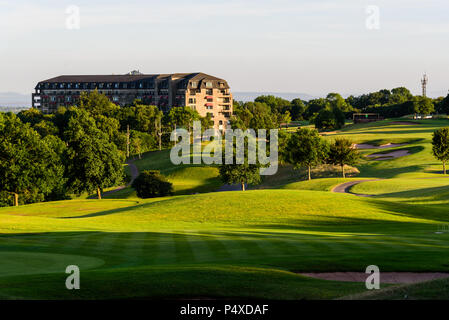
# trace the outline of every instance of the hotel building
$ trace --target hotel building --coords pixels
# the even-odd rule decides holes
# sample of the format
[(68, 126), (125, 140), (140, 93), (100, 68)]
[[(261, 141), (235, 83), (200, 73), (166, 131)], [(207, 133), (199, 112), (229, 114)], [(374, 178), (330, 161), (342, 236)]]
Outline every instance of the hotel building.
[(228, 83), (222, 79), (202, 73), (153, 74), (155, 75), (141, 74), (137, 70), (125, 75), (64, 75), (39, 82), (35, 87), (35, 91), (32, 95), (32, 106), (47, 114), (55, 112), (60, 106), (77, 106), (81, 92), (88, 92), (96, 90), (105, 95), (114, 103), (121, 106), (131, 105), (135, 99), (140, 99), (143, 104), (157, 106), (166, 113), (171, 107), (188, 106), (195, 110), (202, 116), (211, 115), (215, 128), (223, 130), (229, 127), (229, 121), (233, 111), (233, 100)]

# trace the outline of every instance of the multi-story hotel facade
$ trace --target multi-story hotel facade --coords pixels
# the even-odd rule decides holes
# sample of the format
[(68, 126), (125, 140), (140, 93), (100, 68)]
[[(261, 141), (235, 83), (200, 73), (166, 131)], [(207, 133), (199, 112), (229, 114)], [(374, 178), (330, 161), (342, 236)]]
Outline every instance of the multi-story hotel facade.
[(64, 75), (39, 82), (35, 87), (35, 91), (32, 95), (32, 106), (46, 114), (55, 112), (60, 106), (77, 106), (81, 92), (88, 92), (96, 90), (105, 95), (114, 103), (121, 106), (131, 105), (135, 99), (140, 99), (143, 104), (157, 106), (166, 113), (171, 107), (186, 106), (195, 110), (202, 116), (210, 114), (216, 129), (223, 130), (229, 127), (229, 121), (233, 111), (233, 100), (228, 83), (222, 79), (202, 73), (186, 73), (146, 75), (135, 71), (125, 75)]

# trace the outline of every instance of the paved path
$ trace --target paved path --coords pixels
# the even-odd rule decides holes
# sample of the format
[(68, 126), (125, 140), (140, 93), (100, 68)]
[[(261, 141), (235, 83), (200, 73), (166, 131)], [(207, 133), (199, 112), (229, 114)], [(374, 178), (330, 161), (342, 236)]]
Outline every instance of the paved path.
[[(380, 282), (383, 283), (395, 284), (406, 283), (408, 284), (412, 283), (416, 283), (434, 280), (436, 279), (449, 278), (449, 273), (428, 272), (426, 273), (402, 272), (380, 272)], [(369, 274), (361, 272), (333, 272), (329, 273), (300, 273), (305, 276), (324, 280), (328, 280), (350, 282), (365, 282)]]
[(365, 182), (372, 181), (376, 181), (381, 180), (383, 179), (370, 179), (366, 180), (360, 180), (348, 182), (338, 185), (331, 190), (331, 192), (340, 193), (346, 193), (351, 194), (362, 197), (370, 197), (373, 195), (363, 194), (359, 194), (350, 192), (350, 189), (355, 185)]
[(239, 184), (230, 185), (228, 184), (224, 184), (226, 185), (222, 185), (218, 190), (217, 188), (216, 192), (233, 191), (241, 191), (242, 189), (241, 185)]

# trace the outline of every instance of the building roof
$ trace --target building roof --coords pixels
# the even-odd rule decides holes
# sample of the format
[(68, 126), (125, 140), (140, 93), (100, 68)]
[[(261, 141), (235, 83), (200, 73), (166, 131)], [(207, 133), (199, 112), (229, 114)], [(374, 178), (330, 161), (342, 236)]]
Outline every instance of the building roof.
[(135, 75), (131, 74), (121, 75), (63, 75), (45, 80), (38, 82), (41, 83), (75, 83), (96, 82), (100, 83), (105, 82), (129, 82), (150, 79), (154, 79), (173, 78), (177, 80), (200, 80), (205, 79), (225, 81), (225, 80), (212, 76), (202, 73), (177, 73), (173, 74), (141, 74)]

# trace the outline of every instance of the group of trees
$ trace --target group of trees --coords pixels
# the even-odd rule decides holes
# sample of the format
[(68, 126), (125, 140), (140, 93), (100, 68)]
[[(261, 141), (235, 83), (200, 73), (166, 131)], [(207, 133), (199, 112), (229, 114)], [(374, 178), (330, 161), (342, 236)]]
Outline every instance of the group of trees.
[(281, 150), (282, 160), (293, 165), (295, 169), (306, 168), (308, 172), (308, 179), (311, 180), (311, 169), (321, 164), (327, 163), (340, 166), (343, 178), (345, 178), (345, 165), (355, 165), (361, 156), (355, 148), (350, 140), (343, 138), (338, 138), (332, 143), (330, 143), (319, 135), (316, 130), (306, 128), (302, 128), (291, 134), (286, 143), (286, 147)]
[(358, 96), (352, 95), (345, 99), (339, 93), (329, 93), (326, 97), (304, 101), (297, 99), (290, 101), (270, 95), (257, 97), (254, 102), (242, 103), (235, 103), (235, 118), (232, 125), (239, 128), (251, 127), (254, 123), (274, 127), (291, 120), (296, 121), (307, 120), (314, 124), (318, 130), (328, 130), (339, 129), (345, 124), (345, 120), (352, 118), (353, 113), (378, 113), (385, 118), (400, 117), (412, 114), (431, 114), (435, 112), (442, 114), (449, 114), (449, 96), (435, 99), (421, 96), (414, 96), (407, 88), (400, 87), (390, 90), (386, 89)]
[[(355, 166), (360, 158), (360, 154), (354, 147), (350, 140), (343, 138), (337, 138), (331, 143), (320, 136), (316, 129), (301, 128), (292, 133), (285, 132), (280, 135), (279, 140), (279, 148), (280, 162), (285, 163), (290, 163), (296, 169), (305, 168), (308, 173), (308, 180), (312, 179), (311, 172), (314, 167), (323, 164), (339, 165), (344, 179), (346, 177), (345, 170), (345, 166)], [(248, 161), (248, 155), (245, 154), (244, 164), (221, 164), (219, 172), (223, 182), (229, 184), (240, 184), (243, 191), (245, 190), (247, 184), (258, 184), (261, 180), (259, 169), (263, 166), (258, 162), (251, 164)]]
[(133, 155), (140, 156), (143, 152), (160, 149), (170, 145), (170, 132), (177, 127), (189, 128), (193, 120), (201, 120), (205, 129), (212, 125), (210, 118), (202, 118), (196, 111), (186, 107), (176, 107), (171, 109), (169, 113), (163, 114), (156, 106), (142, 105), (138, 99), (131, 106), (121, 107), (114, 104), (105, 96), (95, 91), (90, 93), (82, 93), (78, 107), (61, 107), (53, 114), (43, 114), (36, 109), (29, 109), (20, 112), (16, 115), (12, 113), (0, 113), (0, 205), (7, 205), (51, 200), (66, 199), (71, 194), (76, 194), (96, 192), (99, 199), (103, 189), (120, 184), (125, 178), (123, 164), (126, 158)]
[[(441, 105), (442, 97), (440, 98), (434, 99), (422, 96), (415, 96), (406, 88), (401, 87), (390, 90), (385, 89), (375, 92), (362, 95), (357, 97), (351, 96), (345, 100), (360, 112), (371, 112), (378, 113), (385, 118), (390, 117), (399, 117), (412, 114), (430, 114), (435, 112), (442, 113), (447, 113), (448, 110), (444, 110), (444, 105), (446, 104)], [(449, 100), (449, 95), (447, 101)]]

